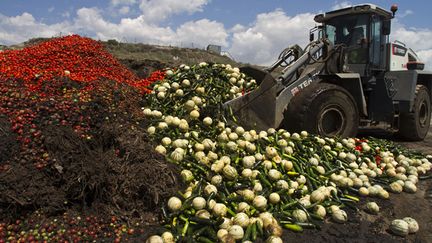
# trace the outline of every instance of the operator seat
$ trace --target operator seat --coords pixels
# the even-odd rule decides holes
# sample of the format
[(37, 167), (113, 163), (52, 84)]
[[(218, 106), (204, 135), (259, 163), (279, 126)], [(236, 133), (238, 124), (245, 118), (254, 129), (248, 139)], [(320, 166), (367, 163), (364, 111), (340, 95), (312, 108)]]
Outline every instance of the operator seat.
[(350, 39), (350, 46), (353, 46), (361, 44), (361, 40), (365, 38), (364, 32), (364, 28), (362, 27), (355, 27), (354, 29), (353, 27), (352, 33)]

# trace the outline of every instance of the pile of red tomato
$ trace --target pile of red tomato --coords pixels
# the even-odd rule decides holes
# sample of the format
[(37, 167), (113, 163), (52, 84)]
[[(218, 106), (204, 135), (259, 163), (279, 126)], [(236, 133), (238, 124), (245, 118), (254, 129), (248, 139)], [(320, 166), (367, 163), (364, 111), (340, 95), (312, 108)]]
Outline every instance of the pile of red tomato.
[[(16, 133), (21, 144), (21, 154), (27, 162), (34, 164), (35, 168), (42, 169), (49, 164), (50, 156), (43, 147), (44, 135), (40, 128), (50, 125), (58, 125), (71, 126), (78, 134), (87, 139), (91, 139), (89, 132), (94, 114), (92, 114), (92, 102), (95, 95), (107, 103), (111, 102), (115, 92), (126, 86), (142, 94), (149, 92), (148, 86), (155, 81), (164, 79), (164, 71), (157, 71), (153, 73), (146, 79), (140, 79), (130, 70), (118, 62), (111, 54), (106, 51), (100, 42), (76, 35), (71, 35), (63, 37), (56, 38), (19, 50), (7, 50), (0, 53), (0, 117), (7, 117), (11, 125), (12, 131)], [(10, 168), (6, 162), (0, 165), (0, 173)]]
[(66, 76), (73, 81), (82, 82), (90, 82), (104, 78), (121, 83), (127, 83), (146, 91), (149, 80), (139, 80), (137, 76), (118, 62), (111, 54), (106, 51), (101, 43), (97, 41), (77, 35), (64, 36), (66, 37), (57, 38), (32, 46), (19, 50), (7, 50), (0, 53), (0, 80), (4, 80), (10, 78), (15, 78), (25, 81), (25, 86), (32, 90), (40, 89), (41, 83), (59, 77)]

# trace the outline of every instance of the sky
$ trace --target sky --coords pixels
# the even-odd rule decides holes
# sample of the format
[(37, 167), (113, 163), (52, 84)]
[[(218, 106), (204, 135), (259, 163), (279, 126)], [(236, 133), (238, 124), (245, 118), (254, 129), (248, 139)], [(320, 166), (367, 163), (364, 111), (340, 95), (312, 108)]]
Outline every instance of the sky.
[[(307, 44), (309, 29), (315, 26), (313, 18), (316, 14), (352, 5), (363, 3), (363, 1), (313, 0), (104, 0), (37, 0), (0, 0), (0, 45), (8, 45), (20, 43), (35, 37), (49, 37), (76, 34), (100, 40), (115, 39), (122, 42), (141, 43), (187, 47), (204, 48), (209, 44), (219, 45), (237, 61), (263, 65), (271, 64), (283, 49), (294, 44), (298, 44), (303, 47)], [(376, 0), (372, 2), (388, 10), (393, 3), (400, 7), (393, 21), (391, 39), (402, 41), (414, 50), (427, 65), (426, 69), (432, 70), (432, 20), (430, 16), (431, 0), (397, 1)]]

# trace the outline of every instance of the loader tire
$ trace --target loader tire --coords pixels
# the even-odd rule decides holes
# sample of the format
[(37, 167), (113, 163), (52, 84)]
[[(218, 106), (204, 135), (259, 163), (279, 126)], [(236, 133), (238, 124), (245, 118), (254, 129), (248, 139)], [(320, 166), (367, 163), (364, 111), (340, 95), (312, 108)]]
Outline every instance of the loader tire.
[(288, 131), (295, 132), (299, 132), (303, 130), (322, 136), (331, 137), (335, 136), (346, 137), (351, 137), (357, 134), (359, 119), (358, 109), (354, 99), (350, 93), (343, 88), (333, 84), (320, 82), (312, 84), (304, 89), (291, 100), (286, 111), (284, 121), (285, 127)]
[(408, 113), (401, 113), (400, 116), (399, 126), (399, 130), (398, 134), (403, 138), (410, 141), (420, 141), (424, 139), (428, 132), (430, 126), (431, 118), (431, 100), (430, 96), (429, 91), (426, 86), (422, 85), (416, 85), (416, 93), (413, 106), (413, 111)]

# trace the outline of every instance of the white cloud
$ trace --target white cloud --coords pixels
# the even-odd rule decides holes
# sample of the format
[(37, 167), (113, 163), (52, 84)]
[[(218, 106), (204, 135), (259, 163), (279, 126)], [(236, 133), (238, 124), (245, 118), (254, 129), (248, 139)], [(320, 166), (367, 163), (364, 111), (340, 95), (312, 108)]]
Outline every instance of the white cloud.
[(109, 35), (117, 30), (116, 25), (105, 21), (101, 15), (100, 10), (96, 8), (82, 8), (77, 11), (77, 16), (74, 22), (74, 30), (83, 33), (88, 33), (96, 36), (99, 38), (103, 37), (108, 34)]
[(237, 32), (241, 32), (245, 30), (246, 28), (246, 27), (240, 24), (237, 24), (233, 26), (230, 30), (230, 32), (234, 33)]
[(48, 8), (48, 12), (50, 12), (50, 13), (54, 11), (55, 9), (55, 7), (51, 6), (53, 7)]
[(221, 23), (215, 21), (211, 21), (207, 19), (200, 19), (202, 20), (187, 22), (180, 26), (176, 31), (177, 40), (185, 43), (189, 42), (198, 43), (204, 46), (208, 44), (214, 44), (218, 45), (227, 46), (228, 44), (227, 40), (228, 34), (224, 27)]
[(118, 24), (107, 21), (102, 17), (100, 11), (94, 8), (83, 8), (77, 11), (77, 18), (74, 24), (74, 29), (78, 32), (83, 32), (91, 34), (98, 38), (103, 40), (112, 39), (135, 41), (146, 43), (170, 45), (188, 45), (192, 43), (196, 46), (203, 47), (210, 43), (226, 46), (228, 34), (224, 28), (223, 24), (205, 19), (187, 22), (181, 25), (175, 30), (169, 27), (162, 27), (152, 23), (148, 23), (144, 17), (140, 16), (136, 18), (123, 18)]
[(70, 30), (70, 24), (67, 22), (63, 22), (55, 24), (49, 25), (39, 22), (29, 13), (26, 12), (20, 15), (10, 17), (0, 14), (0, 43), (5, 44), (14, 44), (22, 42), (35, 37), (51, 37), (59, 34), (60, 32), (65, 33)]
[(352, 6), (352, 3), (349, 1), (347, 1), (339, 2), (337, 0), (331, 8), (333, 10), (341, 9), (344, 8)]
[(173, 15), (183, 13), (187, 13), (191, 14), (195, 12), (199, 12), (202, 11), (204, 6), (210, 2), (210, 0), (141, 0), (140, 7), (143, 14), (143, 17), (146, 21), (155, 23), (164, 20)]
[(391, 36), (392, 34), (392, 39), (396, 39), (401, 41), (405, 43), (410, 47), (415, 50), (419, 50), (432, 49), (432, 42), (429, 40), (432, 40), (432, 30), (428, 29), (420, 29), (412, 28), (400, 27), (398, 28), (393, 30)]
[(111, 0), (111, 5), (115, 6), (122, 5), (132, 5), (136, 3), (138, 1), (136, 0)]
[(408, 9), (409, 10), (406, 10), (402, 13), (397, 14), (398, 19), (399, 18), (403, 18), (410, 15), (414, 14), (414, 13), (413, 11)]
[(420, 58), (425, 64), (425, 70), (432, 71), (432, 49), (427, 49), (429, 50), (422, 50), (417, 52), (417, 53)]
[(313, 14), (309, 13), (300, 14), (292, 17), (286, 15), (286, 13), (279, 9), (272, 12), (259, 14), (252, 26), (243, 30), (240, 28), (237, 32), (235, 28), (234, 29), (232, 40), (232, 45), (229, 51), (237, 60), (257, 64), (270, 64), (275, 61), (279, 53), (285, 48), (294, 44), (298, 44), (304, 47), (308, 42), (308, 30), (314, 26)]
[(409, 28), (402, 25), (396, 20), (392, 29), (391, 40), (398, 40), (404, 43), (416, 52), (420, 58), (426, 65), (425, 70), (432, 70), (432, 42), (430, 41), (432, 38), (432, 29), (425, 29)]
[(210, 43), (225, 46), (229, 45), (227, 43), (228, 33), (222, 24), (218, 22), (205, 19), (183, 23), (178, 28), (164, 27), (150, 22), (142, 15), (136, 18), (123, 18), (117, 23), (110, 22), (103, 18), (102, 11), (96, 8), (81, 8), (76, 13), (76, 17), (70, 22), (65, 22), (52, 25), (48, 25), (37, 21), (30, 13), (23, 13), (22, 15), (9, 17), (0, 14), (0, 43), (5, 44), (12, 44), (22, 42), (33, 37), (51, 37), (63, 33), (73, 32), (103, 40), (112, 39), (132, 41), (154, 44), (191, 46), (192, 42), (195, 47), (204, 47)]
[(119, 11), (120, 14), (125, 15), (129, 13), (130, 12), (130, 8), (128, 6), (124, 6), (120, 8)]

